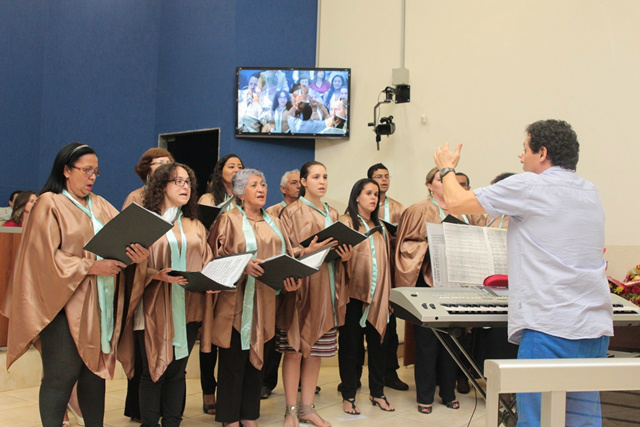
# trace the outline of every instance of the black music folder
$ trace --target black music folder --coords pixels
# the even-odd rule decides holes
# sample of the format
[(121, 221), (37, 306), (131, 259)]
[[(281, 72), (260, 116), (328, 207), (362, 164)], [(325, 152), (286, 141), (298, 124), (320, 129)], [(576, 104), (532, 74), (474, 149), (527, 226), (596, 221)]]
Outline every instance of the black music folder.
[(133, 203), (112, 219), (85, 245), (84, 249), (93, 253), (105, 259), (119, 260), (127, 265), (133, 263), (126, 253), (126, 248), (134, 242), (148, 248), (174, 226), (160, 217), (161, 216), (137, 204)]
[(236, 289), (236, 284), (241, 277), (247, 265), (253, 256), (254, 252), (243, 253), (224, 256), (214, 259), (205, 266), (201, 272), (185, 272), (173, 270), (167, 274), (174, 276), (181, 276), (187, 279), (188, 283), (184, 287), (186, 291), (203, 293), (209, 290), (213, 291), (220, 290), (220, 291)]
[(208, 230), (215, 221), (226, 209), (228, 205), (232, 203), (233, 199), (232, 197), (226, 201), (216, 206), (212, 206), (200, 204), (198, 204), (198, 218), (202, 223), (205, 227)]
[[(361, 233), (353, 229), (338, 221), (318, 233), (313, 235), (301, 242), (301, 246), (308, 247), (315, 236), (319, 236), (317, 242), (321, 242), (329, 238), (332, 238), (338, 242), (338, 246), (345, 244), (354, 246), (358, 244), (374, 233), (380, 231), (382, 227), (381, 226), (377, 226), (364, 233)], [(331, 250), (325, 259), (325, 262), (330, 262), (340, 257), (335, 250)]]
[(380, 219), (380, 220), (384, 225), (387, 231), (393, 236), (395, 236), (397, 231), (398, 225), (399, 224), (394, 224), (389, 222), (382, 219)]
[(459, 219), (450, 214), (448, 214), (442, 222), (443, 222), (462, 225), (468, 225), (467, 223), (462, 220)]
[(302, 279), (318, 272), (322, 264), (329, 253), (331, 248), (324, 248), (297, 259), (285, 254), (278, 255), (267, 259), (260, 265), (264, 270), (264, 274), (256, 279), (279, 292), (284, 286), (283, 281), (287, 278), (292, 277), (296, 279)]

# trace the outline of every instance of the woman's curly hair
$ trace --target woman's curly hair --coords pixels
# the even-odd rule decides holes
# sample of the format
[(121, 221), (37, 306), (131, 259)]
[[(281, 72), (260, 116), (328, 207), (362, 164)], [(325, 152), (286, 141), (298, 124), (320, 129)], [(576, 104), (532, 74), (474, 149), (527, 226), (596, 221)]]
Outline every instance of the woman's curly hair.
[(191, 191), (189, 200), (181, 209), (184, 217), (194, 219), (197, 217), (197, 184), (195, 175), (193, 171), (189, 166), (179, 163), (168, 163), (157, 168), (154, 173), (150, 175), (143, 198), (143, 207), (161, 215), (164, 204), (166, 186), (176, 178), (176, 168), (181, 167), (187, 172), (190, 182)]
[(547, 149), (547, 155), (553, 166), (557, 166), (574, 171), (576, 170), (577, 164), (579, 157), (579, 145), (576, 133), (567, 122), (559, 120), (540, 120), (527, 126), (526, 131), (530, 137), (529, 146), (533, 153), (538, 153), (543, 146)]

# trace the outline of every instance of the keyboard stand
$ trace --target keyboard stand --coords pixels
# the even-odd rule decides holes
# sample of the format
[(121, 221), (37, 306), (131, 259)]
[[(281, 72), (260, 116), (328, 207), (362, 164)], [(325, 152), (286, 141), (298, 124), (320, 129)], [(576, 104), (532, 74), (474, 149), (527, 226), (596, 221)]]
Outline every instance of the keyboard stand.
[[(480, 378), (485, 378), (483, 373), (458, 339), (462, 334), (464, 330), (461, 328), (448, 328), (442, 329), (434, 328), (430, 328), (446, 350), (451, 356), (461, 370), (469, 380), (473, 386), (486, 402), (487, 396), (485, 392), (472, 374), (463, 364), (463, 360), (467, 362), (473, 369), (477, 373)], [(500, 396), (499, 401), (504, 410), (499, 417), (506, 426), (515, 426), (517, 422), (517, 415), (513, 409), (513, 401), (510, 405)], [(456, 352), (442, 334), (447, 334), (460, 351), (460, 355)], [(510, 418), (513, 423), (508, 423)]]

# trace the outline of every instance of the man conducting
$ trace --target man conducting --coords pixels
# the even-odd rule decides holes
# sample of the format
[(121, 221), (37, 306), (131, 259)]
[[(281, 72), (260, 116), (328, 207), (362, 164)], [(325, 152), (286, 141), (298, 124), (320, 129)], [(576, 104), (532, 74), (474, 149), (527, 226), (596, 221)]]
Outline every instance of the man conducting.
[[(525, 173), (512, 176), (493, 185), (470, 191), (463, 190), (455, 179), (455, 168), (459, 161), (462, 144), (452, 154), (447, 143), (436, 151), (434, 159), (440, 171), (446, 203), (452, 213), (482, 214), (486, 212), (493, 217), (508, 215), (510, 219), (508, 231), (509, 313), (508, 320), (509, 340), (519, 345), (518, 359), (576, 358), (605, 358), (610, 338), (613, 334), (612, 307), (605, 273), (604, 248), (604, 212), (598, 192), (594, 185), (575, 174), (579, 151), (579, 145), (576, 134), (567, 122), (554, 120), (543, 120), (527, 126), (523, 153), (518, 154)], [(567, 394), (566, 426), (601, 426), (601, 419), (599, 396), (597, 392)], [(517, 395), (518, 427), (540, 426), (540, 393), (524, 393)]]

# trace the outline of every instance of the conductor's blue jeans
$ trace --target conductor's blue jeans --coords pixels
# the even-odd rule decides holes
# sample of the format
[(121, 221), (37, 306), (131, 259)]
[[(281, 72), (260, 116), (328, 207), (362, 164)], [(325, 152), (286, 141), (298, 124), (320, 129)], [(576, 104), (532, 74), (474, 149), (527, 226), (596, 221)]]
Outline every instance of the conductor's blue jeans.
[[(572, 340), (557, 337), (533, 330), (525, 329), (522, 335), (518, 353), (518, 359), (544, 359), (567, 358), (605, 358), (609, 344), (609, 337), (605, 336), (599, 338)], [(581, 392), (567, 393), (566, 412), (566, 427), (601, 427), (602, 423), (599, 391), (592, 392)], [(517, 427), (540, 427), (541, 399), (541, 393), (519, 393), (516, 398), (518, 417)]]

